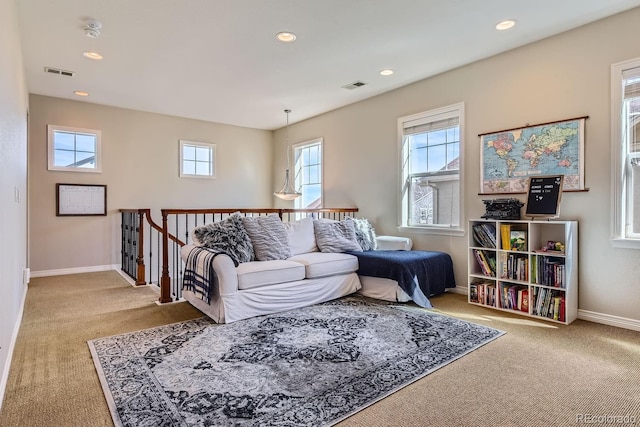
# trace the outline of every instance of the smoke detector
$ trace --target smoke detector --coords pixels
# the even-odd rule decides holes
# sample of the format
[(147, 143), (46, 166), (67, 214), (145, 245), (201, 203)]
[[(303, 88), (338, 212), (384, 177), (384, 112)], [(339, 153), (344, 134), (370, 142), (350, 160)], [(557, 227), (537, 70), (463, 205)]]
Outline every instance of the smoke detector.
[(100, 29), (102, 28), (102, 24), (99, 21), (95, 20), (90, 20), (88, 21), (87, 21), (84, 27), (84, 31), (86, 36), (90, 38), (97, 38), (100, 34)]

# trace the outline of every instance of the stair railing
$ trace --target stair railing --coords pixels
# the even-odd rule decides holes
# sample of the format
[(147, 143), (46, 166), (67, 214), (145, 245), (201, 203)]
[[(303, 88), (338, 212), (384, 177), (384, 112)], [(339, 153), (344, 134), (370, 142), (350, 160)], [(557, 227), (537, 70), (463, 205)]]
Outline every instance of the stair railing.
[[(293, 221), (310, 216), (317, 218), (340, 220), (349, 215), (355, 215), (359, 208), (282, 209), (245, 209), (212, 209), (161, 209), (162, 221), (160, 226), (152, 220), (149, 209), (121, 209), (122, 217), (122, 270), (135, 280), (136, 285), (153, 284), (160, 287), (159, 303), (168, 303), (182, 298), (181, 286), (184, 268), (180, 251), (183, 246), (193, 243), (191, 232), (197, 226), (220, 221), (237, 212), (245, 216), (260, 216), (276, 214), (285, 222)], [(149, 252), (145, 252), (145, 245), (148, 245)], [(157, 247), (157, 252), (154, 253), (153, 247)]]

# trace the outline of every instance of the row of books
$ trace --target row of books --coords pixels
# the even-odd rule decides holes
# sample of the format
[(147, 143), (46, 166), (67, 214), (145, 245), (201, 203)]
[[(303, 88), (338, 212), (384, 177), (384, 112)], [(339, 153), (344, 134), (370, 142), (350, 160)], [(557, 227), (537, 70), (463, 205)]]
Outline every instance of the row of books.
[(535, 301), (532, 314), (539, 316), (545, 317), (563, 322), (565, 321), (565, 297), (563, 292), (545, 288), (533, 287), (533, 297), (532, 301)]
[(469, 301), (471, 302), (478, 303), (495, 307), (496, 305), (496, 285), (494, 282), (482, 281), (475, 281), (469, 285)]
[(472, 226), (473, 237), (475, 241), (478, 245), (482, 247), (496, 249), (496, 229), (494, 223), (477, 223)]
[(507, 250), (520, 251), (527, 251), (527, 231), (520, 229), (514, 229), (511, 224), (500, 224), (501, 245), (501, 249)]
[(501, 308), (522, 311), (528, 313), (529, 311), (529, 289), (525, 286), (519, 285), (501, 284), (500, 283), (501, 291)]
[(553, 257), (534, 255), (532, 259), (533, 266), (532, 273), (532, 282), (538, 284), (555, 287), (565, 288), (566, 284), (566, 276), (565, 259), (563, 258)]
[(495, 253), (490, 251), (489, 252), (482, 250), (476, 249), (472, 249), (477, 262), (482, 272), (486, 276), (495, 277), (496, 273), (496, 262)]
[(520, 255), (512, 253), (502, 252), (499, 253), (500, 261), (500, 278), (514, 280), (527, 281), (529, 272), (529, 261), (527, 255)]

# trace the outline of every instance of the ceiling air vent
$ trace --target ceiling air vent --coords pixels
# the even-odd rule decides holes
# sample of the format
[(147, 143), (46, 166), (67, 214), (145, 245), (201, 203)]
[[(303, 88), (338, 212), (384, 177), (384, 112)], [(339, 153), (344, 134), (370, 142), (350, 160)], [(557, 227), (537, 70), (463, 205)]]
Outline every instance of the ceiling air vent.
[(342, 88), (352, 90), (363, 86), (367, 84), (366, 83), (359, 81), (358, 81), (342, 86)]
[(75, 74), (73, 71), (69, 71), (55, 68), (48, 67), (44, 67), (45, 72), (59, 75), (71, 77)]

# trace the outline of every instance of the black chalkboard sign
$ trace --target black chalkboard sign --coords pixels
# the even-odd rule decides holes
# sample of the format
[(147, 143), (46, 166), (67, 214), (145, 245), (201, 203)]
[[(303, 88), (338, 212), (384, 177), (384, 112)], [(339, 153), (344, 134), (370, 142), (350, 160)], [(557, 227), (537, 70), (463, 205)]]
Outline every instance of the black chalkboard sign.
[(525, 216), (536, 217), (543, 217), (554, 218), (559, 216), (559, 207), (562, 191), (563, 175), (555, 176), (536, 176), (530, 177)]

